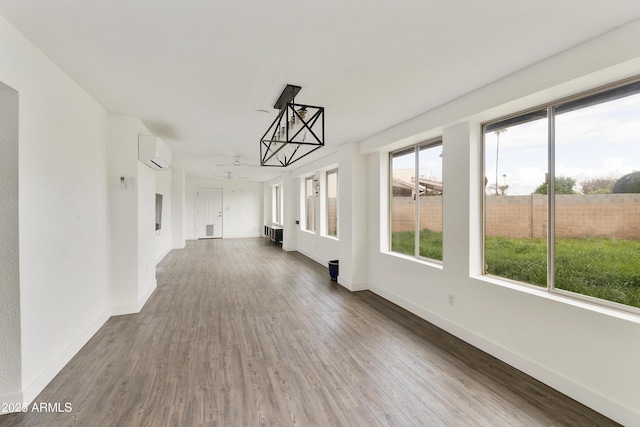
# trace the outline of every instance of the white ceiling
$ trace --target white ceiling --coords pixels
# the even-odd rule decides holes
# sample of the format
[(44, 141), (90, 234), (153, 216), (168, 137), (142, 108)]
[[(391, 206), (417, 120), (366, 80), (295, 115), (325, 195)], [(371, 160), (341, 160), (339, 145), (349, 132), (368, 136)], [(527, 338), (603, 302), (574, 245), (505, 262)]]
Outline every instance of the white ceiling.
[[(543, 0), (529, 1), (507, 0), (266, 0), (0, 0), (0, 13), (110, 111), (140, 117), (150, 130), (171, 146), (175, 166), (197, 176), (212, 177), (232, 170), (235, 175), (264, 181), (283, 172), (280, 168), (217, 167), (222, 163), (233, 163), (233, 155), (242, 155), (242, 161), (258, 165), (259, 139), (275, 116), (272, 106), (287, 83), (303, 86), (295, 101), (326, 107), (326, 147), (304, 160), (313, 160), (344, 144), (365, 138), (541, 60), (640, 17), (640, 0)], [(261, 109), (273, 111), (271, 115), (256, 112)]]

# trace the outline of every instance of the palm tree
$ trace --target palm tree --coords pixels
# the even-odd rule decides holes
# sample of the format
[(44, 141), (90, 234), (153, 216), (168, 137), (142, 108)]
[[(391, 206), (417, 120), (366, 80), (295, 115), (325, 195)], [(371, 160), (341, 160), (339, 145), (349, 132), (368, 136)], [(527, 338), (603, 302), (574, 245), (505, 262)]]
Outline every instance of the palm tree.
[(499, 129), (495, 131), (496, 137), (497, 137), (496, 154), (495, 178), (495, 187), (496, 195), (499, 195), (498, 167), (499, 153), (499, 148), (500, 134), (505, 132), (508, 130), (505, 128), (503, 129)]
[(503, 196), (506, 195), (506, 190), (507, 190), (509, 186), (506, 184), (506, 180), (507, 174), (504, 174), (502, 175), (503, 179), (503, 185), (500, 187), (501, 193)]

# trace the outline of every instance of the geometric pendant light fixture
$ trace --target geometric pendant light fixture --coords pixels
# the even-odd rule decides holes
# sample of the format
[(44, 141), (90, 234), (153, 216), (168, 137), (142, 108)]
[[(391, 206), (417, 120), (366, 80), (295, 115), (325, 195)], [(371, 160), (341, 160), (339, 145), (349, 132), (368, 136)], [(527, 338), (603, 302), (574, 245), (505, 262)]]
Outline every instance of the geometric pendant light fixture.
[(324, 108), (295, 103), (295, 97), (302, 87), (288, 84), (284, 89), (273, 107), (280, 111), (260, 140), (260, 166), (285, 167), (324, 146)]

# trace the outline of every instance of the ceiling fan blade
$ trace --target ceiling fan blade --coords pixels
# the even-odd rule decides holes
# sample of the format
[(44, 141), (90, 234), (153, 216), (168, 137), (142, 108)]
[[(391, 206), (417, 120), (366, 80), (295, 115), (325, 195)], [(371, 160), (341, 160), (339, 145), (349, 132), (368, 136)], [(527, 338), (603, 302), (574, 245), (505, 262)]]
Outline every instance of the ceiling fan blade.
[(252, 167), (254, 166), (241, 161), (241, 156), (233, 156), (234, 160), (232, 163), (220, 164), (216, 166), (225, 167), (229, 166), (240, 167), (244, 166), (248, 167)]

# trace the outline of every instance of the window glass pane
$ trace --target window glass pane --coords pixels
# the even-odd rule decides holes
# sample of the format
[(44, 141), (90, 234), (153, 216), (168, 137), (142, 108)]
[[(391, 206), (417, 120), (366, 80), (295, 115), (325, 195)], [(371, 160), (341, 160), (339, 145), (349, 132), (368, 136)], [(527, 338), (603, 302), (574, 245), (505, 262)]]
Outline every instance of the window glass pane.
[(281, 224), (281, 205), (282, 207), (281, 200), (281, 186), (280, 185), (272, 187), (272, 221), (276, 223)]
[(281, 187), (280, 185), (276, 187), (277, 191), (277, 198), (276, 202), (277, 208), (277, 221), (278, 223), (282, 223), (282, 185)]
[(305, 230), (310, 231), (315, 231), (315, 216), (314, 218), (315, 210), (314, 183), (313, 177), (309, 177), (305, 179)]
[(547, 205), (546, 196), (540, 193), (539, 189), (544, 182), (548, 161), (548, 123), (544, 109), (536, 112), (523, 115), (522, 120), (512, 119), (504, 122), (504, 127), (485, 127), (484, 140), (485, 204), (485, 273), (530, 284), (546, 287), (547, 283)]
[(327, 200), (326, 207), (327, 211), (326, 215), (327, 219), (327, 235), (332, 236), (338, 236), (338, 170), (328, 171), (326, 175), (327, 191)]
[(414, 199), (415, 189), (415, 148), (391, 154), (391, 184), (392, 188), (391, 201), (391, 250), (397, 252), (411, 255), (415, 255), (415, 203)]
[(439, 144), (424, 147), (420, 147), (419, 152), (419, 229), (420, 236), (419, 241), (419, 256), (442, 261), (442, 199), (443, 195), (442, 176), (442, 146)]
[(556, 176), (554, 258), (555, 288), (574, 292), (629, 305), (640, 307), (640, 198), (640, 94), (629, 94), (637, 91), (632, 84), (627, 93), (623, 88), (585, 98), (604, 101), (580, 104), (580, 100), (556, 107), (555, 134), (555, 162)]
[(277, 222), (277, 214), (276, 197), (277, 199), (276, 191), (276, 187), (272, 187), (272, 222)]

